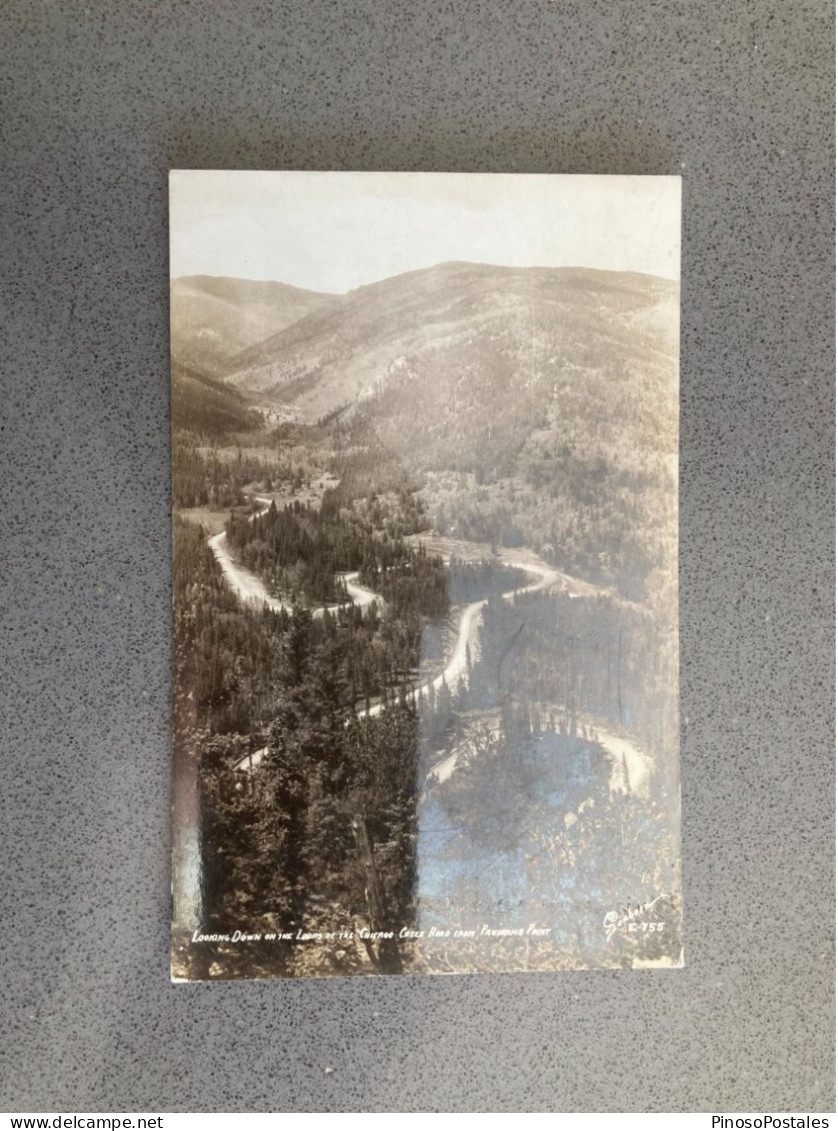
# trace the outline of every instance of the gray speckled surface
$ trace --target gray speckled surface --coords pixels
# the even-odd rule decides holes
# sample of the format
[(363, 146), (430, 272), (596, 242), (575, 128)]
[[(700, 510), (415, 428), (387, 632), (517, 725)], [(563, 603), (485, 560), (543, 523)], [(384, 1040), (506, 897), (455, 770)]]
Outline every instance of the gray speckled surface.
[[(826, 0), (672, 2), (595, 0), (289, 2), (138, 0), (6, 0), (2, 43), (4, 415), (3, 445), (4, 863), (0, 1106), (13, 1110), (833, 1110), (832, 353), (832, 11)], [(172, 167), (683, 173), (682, 559), (683, 785), (687, 966), (685, 971), (171, 987), (168, 979), (169, 587), (166, 171)]]

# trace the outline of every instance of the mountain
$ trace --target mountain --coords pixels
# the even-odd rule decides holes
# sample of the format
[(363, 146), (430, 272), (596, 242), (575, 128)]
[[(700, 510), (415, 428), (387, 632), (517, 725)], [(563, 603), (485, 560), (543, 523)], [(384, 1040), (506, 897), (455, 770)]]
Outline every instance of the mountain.
[(294, 404), (303, 416), (313, 420), (367, 396), (406, 363), (423, 365), (444, 354), (449, 378), (458, 364), (496, 366), (498, 354), (516, 355), (519, 382), (540, 362), (570, 364), (609, 357), (627, 362), (677, 354), (677, 283), (649, 276), (566, 268), (513, 268), (467, 263), (448, 263), (429, 269), (403, 274), (356, 290), (337, 298), (232, 358), (222, 376), (237, 387), (268, 394)]
[(171, 349), (173, 361), (201, 370), (211, 376), (217, 376), (225, 369), (233, 356), (248, 347), (273, 335), (314, 311), (330, 304), (335, 296), (305, 290), (281, 283), (199, 275), (181, 277), (172, 281), (170, 288), (171, 314)]
[(576, 268), (514, 268), (466, 263), (448, 263), (365, 286), (318, 308), (276, 334), (238, 353), (223, 374), (232, 386), (291, 405), (304, 420), (332, 419), (351, 445), (371, 433), (419, 484), (438, 531), (459, 538), (533, 547), (564, 568), (641, 598), (651, 575), (658, 590), (673, 579), (677, 488), (678, 283), (651, 276)]

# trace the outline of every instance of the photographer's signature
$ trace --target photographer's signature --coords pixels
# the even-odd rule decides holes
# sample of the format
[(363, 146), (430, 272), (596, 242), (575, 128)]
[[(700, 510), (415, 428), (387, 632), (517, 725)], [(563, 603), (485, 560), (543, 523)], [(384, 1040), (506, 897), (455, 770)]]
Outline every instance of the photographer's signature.
[(602, 921), (608, 943), (618, 931), (628, 934), (650, 934), (664, 930), (665, 922), (656, 918), (654, 912), (657, 905), (664, 895), (660, 895), (655, 899), (644, 904), (628, 905), (616, 911), (609, 911)]

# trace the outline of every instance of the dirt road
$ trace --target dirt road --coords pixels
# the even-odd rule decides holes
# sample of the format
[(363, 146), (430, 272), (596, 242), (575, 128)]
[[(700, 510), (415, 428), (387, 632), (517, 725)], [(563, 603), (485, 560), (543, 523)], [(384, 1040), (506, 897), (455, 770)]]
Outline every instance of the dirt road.
[[(269, 594), (262, 580), (234, 560), (229, 551), (226, 531), (208, 538), (208, 543), (229, 585), (245, 604), (266, 605), (276, 611), (293, 611), (294, 605)], [(349, 601), (313, 610), (313, 616), (322, 617), (327, 610), (333, 614), (349, 602), (364, 607), (383, 600), (379, 595), (358, 583), (358, 571), (339, 574), (346, 584)], [(251, 517), (251, 521), (267, 512), (273, 500), (258, 497), (254, 500), (263, 507)]]
[[(579, 719), (593, 731), (593, 735), (612, 760), (612, 789), (642, 794), (647, 789), (650, 772), (649, 759), (631, 740), (611, 731), (602, 719)], [(453, 692), (460, 678), (467, 676), (467, 655), (470, 644), (474, 650), (482, 611), (488, 602), (484, 599), (465, 606), (460, 613), (456, 641), (445, 667), (438, 675), (413, 687), (407, 696), (415, 701), (441, 689), (444, 682)], [(292, 611), (294, 606), (270, 595), (261, 579), (237, 563), (230, 554), (225, 531), (207, 539), (227, 582), (245, 604), (265, 605), (277, 611)], [(517, 555), (505, 551), (500, 556), (504, 565), (522, 570), (534, 578), (528, 585), (506, 592), (502, 598), (510, 602), (516, 595), (548, 590), (557, 585), (572, 596), (588, 596), (597, 592), (595, 587), (556, 570), (529, 553)], [(345, 583), (350, 602), (365, 607), (384, 600), (379, 595), (359, 583), (357, 571), (340, 574)], [(428, 774), (439, 782), (447, 780), (457, 767), (457, 753), (446, 756)], [(257, 768), (266, 751), (260, 750), (247, 755), (235, 768), (245, 771)], [(385, 706), (379, 702), (357, 713), (376, 718)], [(254, 517), (266, 513), (272, 503), (269, 499), (259, 497), (255, 500), (263, 507)], [(327, 607), (321, 607), (313, 611), (314, 617), (323, 617)], [(337, 612), (343, 604), (328, 606), (329, 612)]]

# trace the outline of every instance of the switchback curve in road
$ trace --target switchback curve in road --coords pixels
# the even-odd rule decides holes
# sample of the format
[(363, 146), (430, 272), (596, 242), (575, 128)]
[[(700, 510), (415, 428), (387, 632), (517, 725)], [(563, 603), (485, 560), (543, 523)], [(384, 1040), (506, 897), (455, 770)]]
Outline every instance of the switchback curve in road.
[[(434, 677), (416, 684), (407, 694), (414, 701), (440, 691), (444, 683), (453, 689), (461, 677), (466, 678), (468, 645), (475, 640), (480, 616), (489, 599), (470, 603), (461, 610), (456, 640), (446, 666)], [(619, 789), (625, 769), (629, 777), (626, 787), (633, 793), (644, 793), (649, 784), (650, 760), (630, 739), (609, 730), (602, 720), (588, 720), (595, 728), (595, 737), (612, 760), (612, 788)], [(264, 605), (277, 611), (293, 612), (294, 606), (270, 595), (261, 579), (234, 561), (230, 553), (225, 532), (209, 537), (208, 543), (229, 585), (245, 604)], [(534, 580), (525, 586), (506, 592), (502, 598), (510, 602), (516, 595), (545, 591), (558, 584), (572, 596), (586, 596), (597, 592), (594, 586), (571, 577), (531, 557), (524, 561), (503, 554), (502, 564), (534, 575)], [(357, 571), (340, 574), (345, 582), (350, 601), (327, 607), (332, 614), (350, 603), (363, 607), (384, 602), (380, 595), (359, 584)], [(439, 782), (447, 780), (456, 769), (457, 757), (456, 752), (437, 762), (427, 776)], [(251, 771), (261, 763), (266, 751), (262, 749), (248, 754), (235, 766), (236, 770)], [(384, 710), (384, 702), (378, 702), (356, 712), (361, 717), (376, 717)], [(266, 513), (272, 503), (270, 499), (256, 497), (255, 501), (263, 506), (252, 518)], [(313, 611), (313, 616), (321, 618), (328, 609), (321, 607)]]
[[(275, 611), (293, 612), (294, 605), (270, 595), (261, 579), (235, 561), (230, 553), (226, 532), (222, 531), (208, 539), (208, 544), (216, 559), (228, 584), (245, 604), (269, 607)], [(339, 574), (346, 586), (350, 601), (314, 609), (313, 617), (322, 617), (327, 610), (333, 614), (350, 603), (364, 608), (376, 602), (383, 603), (381, 596), (358, 583), (358, 571)], [(265, 514), (270, 508), (272, 500), (257, 496), (255, 500), (263, 508), (251, 517), (251, 521)]]

